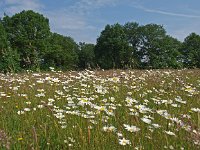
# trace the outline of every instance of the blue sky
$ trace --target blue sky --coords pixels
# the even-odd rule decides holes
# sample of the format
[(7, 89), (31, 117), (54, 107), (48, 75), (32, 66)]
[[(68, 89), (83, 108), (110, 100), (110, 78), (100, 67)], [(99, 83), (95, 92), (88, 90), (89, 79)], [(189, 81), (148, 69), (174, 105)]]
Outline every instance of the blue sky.
[(76, 42), (82, 42), (95, 43), (97, 38), (100, 34), (100, 33), (104, 28), (106, 24), (111, 24), (118, 23), (123, 24), (127, 22), (137, 22), (142, 25), (150, 23), (154, 23), (163, 25), (169, 35), (177, 38), (182, 41), (188, 35), (192, 32), (197, 32), (195, 33), (200, 34), (200, 10), (199, 8), (200, 4), (200, 0), (0, 0), (0, 16), (2, 17), (4, 12), (9, 15), (12, 15), (19, 12), (23, 10), (33, 10), (38, 12), (49, 18), (50, 22), (51, 31), (59, 33), (67, 36), (71, 36)]

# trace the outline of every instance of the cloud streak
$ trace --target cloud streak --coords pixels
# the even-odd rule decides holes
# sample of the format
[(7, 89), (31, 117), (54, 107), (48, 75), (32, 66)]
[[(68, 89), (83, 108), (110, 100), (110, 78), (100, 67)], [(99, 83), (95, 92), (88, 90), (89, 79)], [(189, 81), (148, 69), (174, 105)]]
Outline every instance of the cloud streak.
[(179, 13), (177, 13), (166, 11), (154, 9), (149, 9), (142, 6), (135, 6), (135, 8), (140, 9), (146, 12), (155, 13), (165, 15), (177, 17), (192, 18), (200, 18), (200, 15), (191, 15)]

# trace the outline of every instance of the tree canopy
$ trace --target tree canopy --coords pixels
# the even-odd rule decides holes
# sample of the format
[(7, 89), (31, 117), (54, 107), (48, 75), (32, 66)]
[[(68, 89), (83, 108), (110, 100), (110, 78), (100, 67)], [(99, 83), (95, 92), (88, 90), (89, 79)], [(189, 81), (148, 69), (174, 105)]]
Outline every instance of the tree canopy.
[(181, 51), (182, 53), (184, 66), (190, 68), (200, 68), (200, 35), (198, 35), (195, 33), (191, 33), (190, 35), (186, 37), (183, 43)]
[(96, 44), (81, 42), (78, 45), (71, 36), (66, 36), (51, 32), (48, 18), (38, 13), (31, 10), (23, 11), (12, 16), (4, 15), (2, 19), (0, 19), (0, 72), (12, 72), (23, 71), (29, 69), (34, 71), (47, 70), (51, 67), (62, 70), (93, 69), (99, 68), (104, 69), (153, 69), (176, 68), (200, 68), (200, 35), (193, 33), (187, 36), (183, 42), (180, 41), (175, 38), (168, 35), (165, 29), (162, 25), (152, 24), (141, 25), (136, 22), (128, 22), (123, 25), (118, 23), (111, 25), (106, 25), (97, 39)]
[(29, 69), (36, 70), (40, 69), (40, 62), (45, 51), (46, 50), (47, 40), (49, 37), (50, 33), (49, 20), (42, 15), (38, 13), (36, 13), (31, 10), (27, 11), (23, 11), (11, 17), (7, 16), (4, 17), (2, 21), (4, 25), (6, 31), (8, 35), (8, 40), (10, 41), (11, 45), (12, 48), (17, 50), (20, 56), (20, 66), (25, 69)]
[(17, 53), (14, 49), (11, 49), (10, 44), (8, 40), (8, 37), (4, 27), (1, 22), (0, 24), (0, 71), (5, 72), (5, 73), (8, 72), (14, 72), (18, 70), (19, 70), (19, 57)]
[(42, 66), (47, 69), (49, 66), (61, 69), (62, 70), (66, 70), (73, 69), (77, 68), (78, 64), (78, 56), (77, 52), (78, 50), (78, 46), (75, 41), (71, 38), (70, 37), (66, 37), (62, 35), (56, 33), (52, 33), (49, 39), (49, 45), (47, 50), (44, 55), (43, 60)]
[(119, 24), (116, 24), (112, 25), (107, 25), (103, 31), (102, 31), (100, 36), (97, 40), (97, 43), (95, 48), (95, 52), (96, 60), (98, 64), (101, 68), (109, 69), (110, 68), (122, 68), (129, 64), (130, 62), (130, 57), (129, 57), (131, 52), (130, 49), (128, 42), (126, 39), (126, 35), (123, 28), (124, 27)]

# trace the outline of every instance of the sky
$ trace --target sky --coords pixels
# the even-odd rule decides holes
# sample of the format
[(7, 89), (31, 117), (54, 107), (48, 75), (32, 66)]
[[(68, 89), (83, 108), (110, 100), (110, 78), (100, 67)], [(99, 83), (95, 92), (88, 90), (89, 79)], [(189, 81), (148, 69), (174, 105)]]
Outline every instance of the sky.
[(166, 30), (168, 34), (182, 41), (183, 41), (186, 36), (193, 32), (200, 34), (200, 0), (0, 0), (0, 18), (5, 13), (10, 16), (11, 16), (24, 10), (33, 10), (42, 14), (49, 19), (50, 23), (51, 31), (67, 36), (71, 36), (76, 42), (96, 43), (96, 39), (99, 37), (101, 32), (107, 24), (112, 24), (119, 23), (123, 25), (128, 22), (136, 22), (142, 25), (153, 23), (163, 25)]

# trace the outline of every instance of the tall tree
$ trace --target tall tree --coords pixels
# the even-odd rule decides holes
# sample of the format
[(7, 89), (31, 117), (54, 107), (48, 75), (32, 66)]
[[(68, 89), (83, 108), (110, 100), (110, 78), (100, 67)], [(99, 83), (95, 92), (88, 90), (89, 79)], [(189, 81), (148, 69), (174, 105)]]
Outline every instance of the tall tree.
[(139, 66), (140, 60), (139, 56), (137, 51), (141, 36), (140, 31), (140, 27), (138, 23), (134, 22), (129, 22), (124, 25), (124, 29), (126, 36), (127, 39), (132, 52), (130, 56), (128, 57), (131, 57), (131, 68), (137, 68)]
[(20, 55), (21, 62), (20, 63), (22, 68), (25, 69), (39, 70), (42, 57), (46, 49), (47, 41), (48, 38), (50, 33), (49, 20), (42, 15), (31, 10), (27, 10), (29, 11), (23, 11), (11, 17), (7, 16), (4, 17), (2, 21), (6, 30), (7, 31), (9, 40), (13, 49), (17, 49), (17, 50)]
[(97, 43), (95, 47), (95, 58), (96, 56), (97, 63), (100, 67), (105, 69), (116, 68), (122, 68), (129, 65), (131, 60), (130, 61), (131, 50), (128, 42), (126, 39), (126, 35), (123, 28), (124, 27), (119, 24), (116, 24), (112, 25), (107, 25), (103, 31), (102, 31), (100, 36), (97, 40)]
[(75, 41), (71, 38), (70, 37), (66, 37), (62, 35), (55, 33), (53, 33), (50, 38), (49, 41), (50, 45), (49, 43), (48, 51), (46, 51), (42, 65), (43, 65), (43, 68), (54, 67), (58, 69), (66, 70), (73, 69), (77, 69), (78, 61), (78, 53), (77, 55), (78, 50), (78, 46)]
[(17, 52), (11, 49), (9, 42), (7, 38), (7, 34), (1, 22), (0, 23), (0, 72), (15, 72), (19, 70), (19, 58)]
[(182, 43), (176, 39), (170, 36), (166, 35), (159, 43), (159, 48), (158, 46), (159, 52), (160, 53), (156, 53), (157, 55), (156, 59), (153, 60), (154, 64), (154, 68), (161, 68), (159, 69), (168, 68), (181, 68), (182, 66), (181, 55), (180, 50)]
[(195, 33), (191, 33), (190, 35), (186, 37), (183, 43), (183, 47), (182, 47), (181, 51), (183, 55), (183, 59), (184, 67), (193, 68), (195, 67), (200, 68), (200, 35), (198, 35)]
[(155, 24), (148, 24), (146, 25), (141, 27), (141, 32), (140, 43), (138, 49), (138, 54), (139, 54), (142, 66), (140, 67), (145, 68), (158, 68), (158, 62), (159, 58), (157, 57), (161, 56), (162, 50), (160, 45), (163, 40), (166, 36), (166, 32), (164, 28), (162, 26)]
[(94, 44), (80, 43), (79, 44), (79, 49), (80, 47), (79, 56), (79, 67), (82, 69), (91, 68), (95, 68), (95, 61), (94, 63), (95, 59), (94, 50), (95, 45)]

